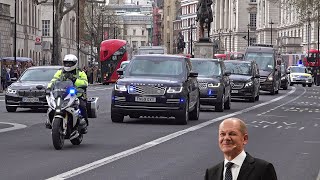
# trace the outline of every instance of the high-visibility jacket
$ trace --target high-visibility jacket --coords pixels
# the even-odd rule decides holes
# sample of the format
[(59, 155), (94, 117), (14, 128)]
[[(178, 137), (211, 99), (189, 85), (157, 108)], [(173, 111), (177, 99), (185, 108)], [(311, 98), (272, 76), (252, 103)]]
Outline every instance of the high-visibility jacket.
[[(74, 76), (76, 77), (76, 81), (74, 82), (74, 86), (77, 88), (81, 87), (84, 88), (88, 87), (88, 81), (86, 73), (77, 68), (76, 70), (76, 74)], [(61, 80), (64, 74), (65, 73), (63, 69), (61, 69), (56, 72), (53, 78), (48, 85), (48, 88), (51, 88), (52, 85), (55, 81), (60, 80)], [(81, 93), (77, 93), (77, 95), (78, 97), (84, 95)]]

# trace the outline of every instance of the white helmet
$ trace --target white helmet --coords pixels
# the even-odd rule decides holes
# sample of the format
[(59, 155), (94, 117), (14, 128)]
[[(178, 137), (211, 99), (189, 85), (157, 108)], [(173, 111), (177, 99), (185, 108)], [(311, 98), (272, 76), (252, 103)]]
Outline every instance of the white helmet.
[(65, 67), (63, 67), (65, 71), (71, 71), (75, 69), (76, 69), (76, 68), (78, 64), (78, 59), (75, 55), (71, 54), (68, 54), (67, 56), (66, 54), (63, 60), (63, 66)]

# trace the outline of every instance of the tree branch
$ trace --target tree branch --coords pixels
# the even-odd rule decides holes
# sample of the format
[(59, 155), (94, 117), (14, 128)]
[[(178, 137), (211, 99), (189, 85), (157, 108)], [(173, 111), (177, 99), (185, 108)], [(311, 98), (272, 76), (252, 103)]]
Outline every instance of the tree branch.
[(40, 5), (38, 4), (42, 4), (48, 2), (48, 0), (33, 0), (35, 4)]
[(63, 17), (63, 16), (67, 14), (71, 11), (75, 9), (75, 6), (76, 8), (79, 2), (78, 0), (74, 0), (74, 1), (73, 5), (68, 8), (64, 11), (63, 11), (61, 16)]

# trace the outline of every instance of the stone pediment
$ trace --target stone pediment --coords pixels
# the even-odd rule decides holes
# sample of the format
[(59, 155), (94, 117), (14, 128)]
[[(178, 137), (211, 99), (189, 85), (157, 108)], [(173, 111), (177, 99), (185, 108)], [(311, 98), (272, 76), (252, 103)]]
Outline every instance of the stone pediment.
[(257, 8), (256, 5), (250, 5), (247, 9), (249, 13), (256, 13), (257, 12)]

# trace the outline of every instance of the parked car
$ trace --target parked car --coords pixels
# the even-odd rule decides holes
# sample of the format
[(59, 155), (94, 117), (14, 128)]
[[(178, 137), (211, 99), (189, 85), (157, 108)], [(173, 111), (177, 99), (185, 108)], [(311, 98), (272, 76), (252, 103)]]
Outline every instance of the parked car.
[(9, 112), (15, 112), (19, 108), (30, 108), (34, 109), (41, 108), (46, 108), (48, 107), (47, 103), (44, 89), (39, 90), (35, 87), (38, 85), (42, 85), (46, 87), (49, 82), (50, 82), (54, 75), (58, 70), (62, 68), (62, 66), (35, 66), (27, 69), (18, 80), (9, 86), (5, 94), (5, 98), (6, 110)]
[(304, 66), (290, 66), (289, 65), (288, 70), (290, 73), (289, 78), (289, 82), (290, 86), (293, 86), (293, 84), (302, 84), (302, 85), (304, 88), (307, 84), (310, 87), (312, 87), (313, 81), (313, 79), (310, 71)]
[(254, 102), (259, 100), (260, 83), (259, 77), (260, 78), (258, 66), (255, 61), (244, 61), (234, 60), (224, 61), (227, 71), (231, 72), (230, 78), (231, 84), (231, 97), (234, 98), (238, 98), (247, 99), (251, 102)]
[(111, 115), (111, 120), (114, 122), (123, 122), (125, 116), (129, 115), (130, 118), (138, 118), (141, 116), (154, 116), (175, 117), (177, 122), (180, 124), (187, 124), (189, 119), (198, 120), (200, 107), (199, 98), (199, 90), (198, 83), (196, 78), (198, 73), (192, 71), (190, 60), (189, 58), (183, 56), (152, 54), (148, 55), (138, 55), (133, 57), (126, 69), (125, 75), (122, 68), (118, 70), (118, 74), (124, 76), (117, 81), (112, 92)]
[(282, 63), (281, 66), (281, 85), (280, 87), (285, 90), (287, 90), (289, 85), (289, 79), (288, 75), (289, 73), (286, 67), (286, 64)]
[(229, 76), (231, 74), (225, 69), (224, 60), (213, 59), (195, 58), (191, 59), (193, 69), (198, 73), (198, 79), (200, 91), (200, 104), (206, 105), (210, 105), (215, 106), (215, 110), (221, 112), (225, 109), (231, 109), (231, 97), (230, 90), (231, 92)]

